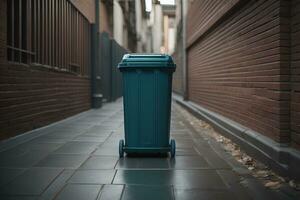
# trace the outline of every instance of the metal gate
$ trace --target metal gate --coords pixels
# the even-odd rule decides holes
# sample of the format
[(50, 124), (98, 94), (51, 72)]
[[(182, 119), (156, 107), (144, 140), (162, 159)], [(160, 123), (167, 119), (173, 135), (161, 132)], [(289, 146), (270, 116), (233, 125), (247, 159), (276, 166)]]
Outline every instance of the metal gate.
[(127, 50), (121, 46), (114, 40), (109, 37), (108, 33), (103, 32), (105, 33), (101, 33), (100, 38), (100, 57), (102, 84), (103, 101), (106, 102), (114, 101), (118, 98), (122, 96), (122, 78), (121, 74), (117, 68), (118, 63), (120, 62), (124, 54), (126, 54)]

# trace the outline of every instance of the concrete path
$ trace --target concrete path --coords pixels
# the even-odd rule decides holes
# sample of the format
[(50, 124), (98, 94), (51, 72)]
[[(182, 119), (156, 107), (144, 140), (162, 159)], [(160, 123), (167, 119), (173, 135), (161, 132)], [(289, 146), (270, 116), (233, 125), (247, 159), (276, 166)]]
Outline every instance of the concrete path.
[(189, 126), (189, 124), (179, 111), (181, 108), (177, 105), (173, 105), (171, 129), (172, 138), (176, 139), (177, 147), (177, 152), (175, 160), (168, 157), (125, 157), (119, 160), (118, 153), (118, 140), (124, 137), (122, 101), (118, 100), (117, 102), (104, 105), (101, 109), (88, 111), (63, 121), (35, 131), (20, 138), (1, 144), (0, 161), (0, 200), (10, 199), (23, 200), (39, 199), (76, 200), (110, 200), (120, 199), (124, 200), (185, 199), (210, 199), (214, 200), (221, 199), (290, 199), (280, 194), (266, 189), (254, 178), (250, 176), (249, 172), (229, 155), (225, 155), (218, 145), (204, 138)]

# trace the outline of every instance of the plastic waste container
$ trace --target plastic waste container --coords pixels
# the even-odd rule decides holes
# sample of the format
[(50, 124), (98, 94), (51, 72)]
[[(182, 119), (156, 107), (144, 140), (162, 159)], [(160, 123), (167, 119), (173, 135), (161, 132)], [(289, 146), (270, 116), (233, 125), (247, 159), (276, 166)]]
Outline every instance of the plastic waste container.
[(175, 70), (176, 65), (174, 63), (171, 56), (163, 54), (125, 54), (122, 60), (118, 67), (122, 74), (123, 80), (123, 95), (124, 117), (125, 141), (120, 139), (119, 146), (119, 153), (120, 157), (124, 157), (124, 152), (129, 153), (157, 153), (170, 152), (172, 158), (175, 156), (175, 151), (176, 147), (175, 140), (170, 140), (170, 124), (171, 102), (172, 75)]

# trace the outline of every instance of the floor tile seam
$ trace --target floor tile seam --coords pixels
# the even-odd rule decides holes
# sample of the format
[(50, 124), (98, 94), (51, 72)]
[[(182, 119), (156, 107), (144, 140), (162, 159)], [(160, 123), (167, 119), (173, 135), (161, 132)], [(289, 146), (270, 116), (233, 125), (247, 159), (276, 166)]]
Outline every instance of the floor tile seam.
[(102, 191), (104, 187), (104, 185), (101, 185), (101, 186), (98, 192), (97, 196), (95, 200), (96, 200), (100, 199)]
[(112, 185), (114, 181), (118, 170), (115, 170), (114, 176), (113, 177), (111, 181), (111, 183)]
[(46, 187), (39, 195), (40, 197), (46, 190), (47, 192), (48, 187), (49, 189), (50, 187), (60, 175), (62, 175), (65, 170), (66, 169), (63, 169), (59, 172), (61, 173), (58, 173)]
[(218, 169), (207, 168), (205, 169), (157, 169), (153, 168), (149, 169), (145, 168), (146, 169), (139, 168), (131, 169), (127, 168), (127, 169), (122, 168), (122, 169), (120, 168), (115, 170), (120, 171), (170, 171), (168, 172), (177, 171), (214, 171), (216, 172), (218, 170), (226, 170), (231, 171), (231, 169), (222, 169), (224, 168)]
[[(212, 150), (214, 152), (221, 158), (232, 168), (236, 167), (235, 163), (234, 163), (227, 157), (230, 156), (232, 155), (225, 153), (227, 152), (220, 152), (221, 149), (217, 149), (215, 146), (221, 144), (216, 143), (212, 138), (208, 137), (207, 136), (207, 140), (204, 140), (209, 146)], [(194, 130), (193, 131), (195, 132), (202, 137), (203, 137), (198, 131)], [(200, 145), (195, 141), (194, 142), (196, 146), (198, 146)], [(200, 153), (198, 149), (196, 149), (198, 153)], [(220, 145), (218, 148), (222, 148)], [(244, 165), (238, 165), (241, 167)], [(195, 128), (193, 127), (192, 127), (193, 129)], [(206, 158), (205, 159), (208, 161)]]
[(20, 195), (6, 194), (0, 194), (0, 198), (3, 197), (29, 197), (38, 198), (42, 195), (36, 195), (24, 194)]
[(176, 199), (175, 196), (176, 198), (175, 194), (175, 190), (174, 185), (169, 186), (171, 187), (172, 199), (175, 200)]
[(104, 143), (106, 143), (109, 138), (111, 137), (114, 132), (113, 130), (110, 130), (110, 133), (107, 138), (103, 141), (101, 145), (100, 146), (99, 145), (97, 149), (101, 147)]
[[(211, 142), (209, 142), (203, 138), (203, 136), (196, 130), (195, 129), (192, 125), (188, 124), (187, 120), (182, 116), (182, 113), (181, 115), (183, 118), (185, 124), (187, 124), (187, 128), (191, 131), (197, 135), (199, 135), (204, 142), (210, 147), (211, 151), (215, 153), (231, 167), (232, 167), (232, 163), (229, 162), (228, 159), (224, 159), (222, 155), (221, 156), (220, 152), (216, 151), (213, 147), (214, 146), (209, 143)], [(196, 147), (195, 151), (201, 155), (201, 153), (197, 147), (199, 147), (200, 143), (199, 145), (198, 142), (196, 140), (200, 139), (198, 138), (193, 138), (193, 142)], [(201, 156), (209, 163), (212, 164), (205, 156)], [(207, 139), (210, 140), (210, 138)]]
[(157, 188), (165, 188), (163, 187), (169, 188), (173, 187), (175, 191), (178, 190), (186, 190), (191, 191), (195, 190), (199, 191), (204, 191), (211, 192), (209, 191), (216, 192), (224, 192), (229, 191), (228, 188), (209, 188), (211, 189), (201, 187), (199, 186), (197, 187), (187, 188), (183, 186), (175, 184), (171, 183), (173, 184), (135, 184), (130, 183), (128, 184), (112, 184), (115, 185), (124, 185), (125, 187), (128, 186), (139, 186)]
[(87, 154), (90, 156), (86, 156), (88, 157), (75, 169), (77, 169), (81, 168), (88, 159), (92, 157), (92, 155), (91, 154)]

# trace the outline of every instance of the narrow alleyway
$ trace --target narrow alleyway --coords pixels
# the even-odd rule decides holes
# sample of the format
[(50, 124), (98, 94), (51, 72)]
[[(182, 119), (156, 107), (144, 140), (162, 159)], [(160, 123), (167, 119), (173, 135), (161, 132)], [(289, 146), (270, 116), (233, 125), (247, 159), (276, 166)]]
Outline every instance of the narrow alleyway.
[(125, 157), (119, 160), (118, 153), (118, 140), (123, 137), (123, 121), (122, 100), (107, 104), (102, 108), (85, 112), (63, 121), (35, 131), (25, 137), (39, 136), (26, 141), (18, 141), (19, 145), (13, 147), (11, 142), (1, 144), (0, 165), (0, 200), (13, 199), (21, 200), (42, 199), (74, 200), (115, 199), (131, 200), (138, 199), (236, 199), (277, 199), (276, 192), (270, 192), (260, 185), (257, 180), (251, 177), (246, 169), (231, 158), (218, 151), (219, 147), (195, 132), (185, 120), (180, 111), (181, 107), (173, 103), (171, 132), (177, 143), (177, 154), (175, 160), (168, 157)]

